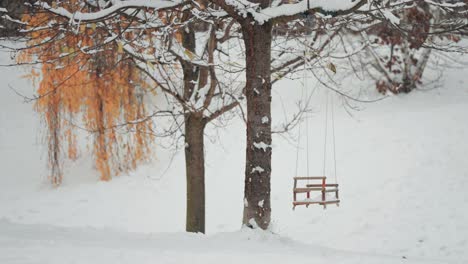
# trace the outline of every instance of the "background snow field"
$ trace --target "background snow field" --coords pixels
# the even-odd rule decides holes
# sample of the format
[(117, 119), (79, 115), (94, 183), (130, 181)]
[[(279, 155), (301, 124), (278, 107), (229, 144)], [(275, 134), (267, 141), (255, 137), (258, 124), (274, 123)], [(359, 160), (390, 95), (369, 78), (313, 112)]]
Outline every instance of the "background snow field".
[[(292, 187), (296, 161), (297, 129), (291, 135), (275, 136), (273, 144), (272, 202), (273, 234), (241, 229), (245, 152), (245, 128), (240, 120), (233, 121), (229, 126), (217, 130), (210, 126), (207, 136), (207, 235), (184, 234), (185, 214), (185, 179), (182, 153), (177, 153), (169, 168), (172, 152), (162, 147), (155, 150), (155, 160), (130, 175), (122, 175), (109, 182), (99, 182), (88, 152), (83, 146), (78, 162), (65, 164), (65, 183), (58, 189), (51, 188), (47, 182), (46, 149), (42, 146), (41, 123), (31, 104), (26, 104), (9, 86), (22, 93), (31, 95), (35, 88), (21, 77), (28, 69), (0, 67), (0, 263), (100, 263), (292, 263), (296, 261), (309, 263), (468, 263), (468, 78), (466, 69), (448, 69), (438, 88), (394, 97), (372, 104), (357, 104), (361, 111), (352, 111), (350, 116), (336, 99), (335, 109), (338, 176), (342, 201), (339, 208), (331, 204), (326, 211), (319, 207), (299, 207), (292, 211)], [(314, 113), (310, 120), (310, 164), (312, 175), (322, 175), (323, 151), (323, 91), (314, 96)], [(280, 82), (274, 89), (273, 124), (279, 124), (284, 120), (283, 107), (293, 106), (302, 91), (301, 80)], [(305, 175), (305, 147), (301, 144), (299, 174)], [(9, 54), (1, 53), (1, 63), (9, 62)], [(332, 167), (326, 173), (334, 180)], [(358, 85), (358, 80), (347, 84)]]

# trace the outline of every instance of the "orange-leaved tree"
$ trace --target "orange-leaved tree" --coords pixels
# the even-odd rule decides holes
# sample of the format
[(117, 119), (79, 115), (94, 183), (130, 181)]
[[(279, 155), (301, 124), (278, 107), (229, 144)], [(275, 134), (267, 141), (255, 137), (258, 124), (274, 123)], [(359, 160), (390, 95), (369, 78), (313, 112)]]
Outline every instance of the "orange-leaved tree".
[[(41, 72), (34, 70), (27, 76), (38, 82), (37, 94), (35, 108), (44, 118), (47, 129), (48, 155), (51, 182), (55, 185), (61, 184), (63, 176), (61, 163), (64, 158), (76, 159), (78, 154), (77, 141), (77, 130), (83, 130), (93, 133), (92, 147), (96, 166), (102, 180), (110, 180), (113, 175), (133, 169), (141, 162), (147, 160), (150, 156), (151, 144), (154, 140), (153, 123), (148, 117), (144, 96), (149, 90), (147, 80), (142, 76), (132, 60), (122, 52), (122, 47), (106, 39), (113, 32), (107, 32), (95, 23), (70, 28), (67, 20), (47, 13), (24, 14), (23, 21), (27, 24), (28, 42), (27, 49), (22, 50), (18, 59), (20, 63), (38, 63)], [(66, 2), (70, 10), (81, 10), (78, 0)]]

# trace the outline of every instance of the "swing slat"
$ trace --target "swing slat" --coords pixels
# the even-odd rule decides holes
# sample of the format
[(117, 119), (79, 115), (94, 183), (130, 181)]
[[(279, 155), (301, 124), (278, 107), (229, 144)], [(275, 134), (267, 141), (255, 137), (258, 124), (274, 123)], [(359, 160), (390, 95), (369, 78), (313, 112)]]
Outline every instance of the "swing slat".
[(327, 178), (324, 176), (314, 176), (312, 177), (294, 177), (294, 180), (322, 180)]
[(302, 193), (314, 191), (321, 191), (324, 189), (320, 188), (295, 188), (294, 191), (296, 193)]
[(294, 191), (296, 193), (303, 193), (315, 191), (333, 192), (335, 192), (339, 190), (336, 188), (329, 189), (319, 188), (295, 188)]
[(340, 200), (328, 200), (324, 201), (322, 201), (318, 204), (324, 205), (322, 204), (336, 204), (340, 202)]
[(298, 201), (294, 201), (293, 204), (295, 206), (299, 205), (303, 205), (318, 204), (322, 202), (320, 201), (310, 201), (304, 200), (300, 200)]
[(294, 206), (301, 205), (305, 205), (318, 204), (322, 205), (327, 204), (336, 204), (340, 202), (339, 198), (334, 200), (324, 200), (326, 201), (318, 200), (302, 200), (294, 201), (293, 204)]
[[(321, 187), (324, 185), (320, 184), (307, 184), (306, 187)], [(323, 186), (328, 187), (337, 187), (340, 185), (336, 184), (326, 184)]]

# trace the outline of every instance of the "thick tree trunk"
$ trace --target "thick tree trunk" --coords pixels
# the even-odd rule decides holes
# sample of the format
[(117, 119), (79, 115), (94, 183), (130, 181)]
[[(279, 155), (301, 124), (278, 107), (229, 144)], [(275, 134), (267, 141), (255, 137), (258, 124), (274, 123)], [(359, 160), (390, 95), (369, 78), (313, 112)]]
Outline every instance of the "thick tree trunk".
[(245, 91), (247, 99), (247, 137), (246, 156), (245, 179), (243, 224), (250, 227), (256, 225), (263, 229), (267, 229), (269, 225), (271, 216), (270, 197), (271, 156), (272, 152), (271, 147), (272, 140), (271, 129), (271, 51), (272, 29), (271, 23), (266, 23), (262, 25), (254, 24), (247, 22), (243, 25), (243, 34), (246, 50), (246, 89)]
[(185, 117), (185, 159), (186, 169), (187, 191), (186, 230), (188, 232), (196, 232), (205, 233), (205, 179), (204, 156), (204, 132), (205, 124), (204, 120), (192, 114), (187, 114)]

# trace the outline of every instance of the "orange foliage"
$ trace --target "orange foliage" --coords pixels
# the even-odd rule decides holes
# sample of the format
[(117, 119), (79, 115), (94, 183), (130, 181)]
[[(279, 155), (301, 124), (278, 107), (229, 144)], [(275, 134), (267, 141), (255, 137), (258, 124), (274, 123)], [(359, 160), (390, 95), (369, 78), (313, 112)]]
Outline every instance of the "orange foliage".
[[(96, 24), (78, 25), (73, 31), (67, 31), (57, 25), (50, 29), (30, 32), (29, 49), (22, 52), (18, 58), (19, 62), (28, 62), (41, 61), (41, 74), (33, 70), (28, 77), (39, 82), (37, 91), (39, 98), (36, 103), (36, 110), (43, 115), (48, 130), (49, 162), (51, 173), (51, 180), (54, 185), (59, 185), (62, 181), (61, 159), (65, 157), (76, 160), (78, 153), (76, 132), (77, 128), (73, 120), (82, 120), (80, 127), (94, 134), (93, 149), (96, 168), (100, 173), (101, 180), (110, 180), (113, 175), (133, 169), (142, 161), (147, 160), (150, 155), (150, 145), (153, 140), (152, 121), (128, 124), (128, 122), (146, 117), (146, 108), (143, 97), (148, 85), (133, 63), (122, 52), (122, 47), (113, 42), (96, 48), (97, 52), (91, 54), (81, 51), (86, 47), (91, 47), (103, 43), (107, 35), (102, 29), (97, 28)], [(23, 18), (32, 27), (45, 26), (52, 20), (49, 13), (37, 13)], [(67, 1), (68, 10), (76, 10), (79, 0)], [(67, 23), (55, 17), (56, 21)]]

